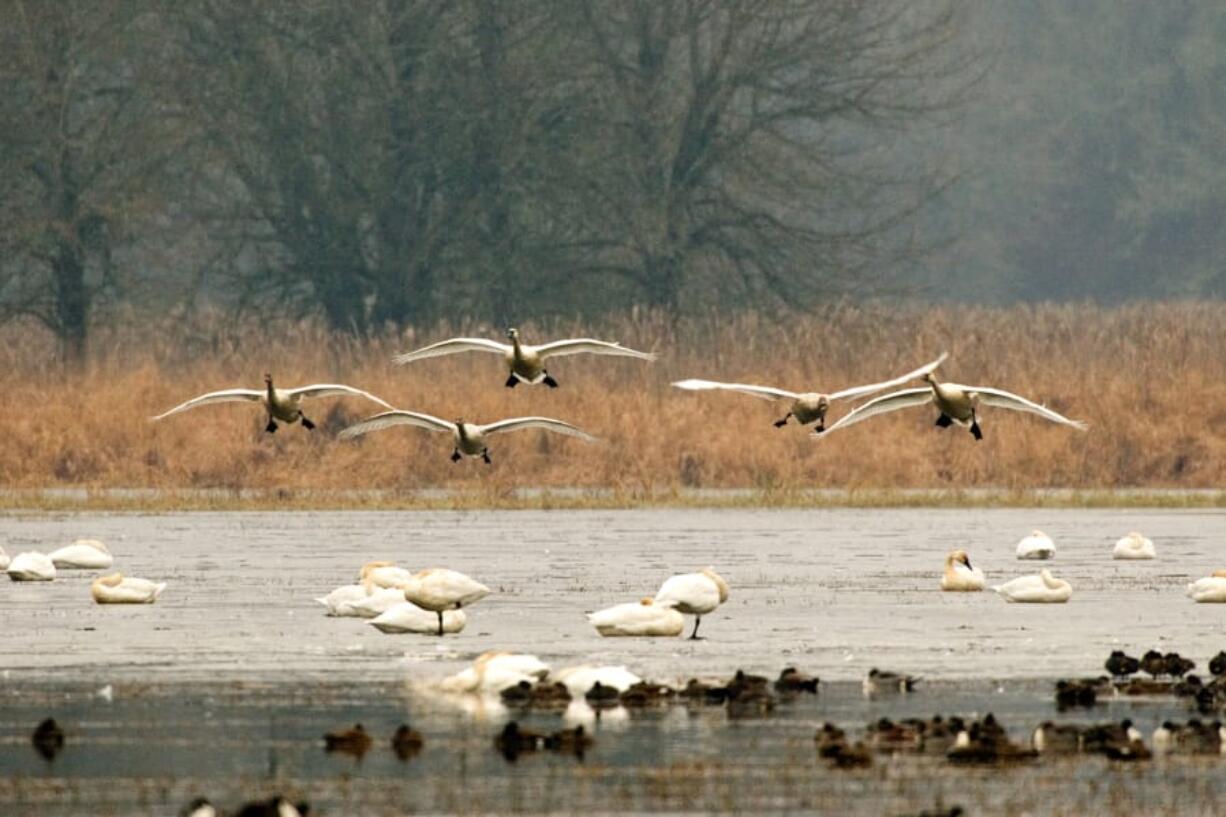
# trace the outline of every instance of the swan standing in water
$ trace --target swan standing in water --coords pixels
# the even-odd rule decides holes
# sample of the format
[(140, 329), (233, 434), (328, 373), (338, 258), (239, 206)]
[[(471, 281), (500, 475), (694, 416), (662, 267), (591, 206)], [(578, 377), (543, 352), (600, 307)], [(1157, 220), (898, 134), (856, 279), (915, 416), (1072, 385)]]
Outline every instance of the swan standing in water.
[(490, 594), (491, 590), (483, 584), (460, 572), (443, 568), (430, 568), (414, 574), (401, 587), (405, 599), (419, 607), (436, 613), (438, 622), (437, 634), (441, 636), (445, 633), (444, 610), (457, 610), (475, 603)]
[(772, 387), (694, 379), (689, 379), (672, 383), (674, 387), (688, 391), (715, 390), (733, 391), (767, 400), (792, 400), (788, 413), (774, 423), (775, 427), (783, 427), (792, 417), (802, 426), (817, 422), (816, 431), (824, 431), (825, 418), (831, 402), (861, 397), (895, 387), (934, 371), (949, 355), (944, 352), (938, 359), (915, 370), (890, 380), (868, 385), (858, 386), (827, 394), (818, 392), (798, 393)]
[(1118, 540), (1115, 544), (1113, 551), (1113, 558), (1119, 560), (1145, 560), (1157, 558), (1153, 542), (1138, 532), (1133, 531)]
[(6, 571), (12, 581), (52, 581), (56, 576), (56, 569), (53, 562), (47, 555), (40, 552), (31, 551), (20, 553), (11, 559)]
[(991, 387), (963, 385), (939, 382), (933, 372), (923, 375), (929, 386), (903, 390), (876, 398), (856, 408), (826, 429), (826, 434), (872, 417), (909, 407), (934, 404), (940, 413), (934, 425), (944, 428), (956, 423), (967, 427), (977, 441), (983, 438), (978, 422), (978, 409), (980, 405), (1032, 413), (1050, 421), (1084, 431), (1088, 427), (1084, 422), (1071, 420), (1045, 407), (1012, 393)]
[(982, 591), (985, 585), (985, 578), (981, 569), (972, 567), (967, 552), (959, 549), (949, 552), (945, 559), (944, 570), (940, 583), (941, 591), (961, 591), (965, 592)]
[(637, 603), (629, 603), (617, 605), (592, 613), (587, 616), (600, 635), (608, 637), (619, 636), (637, 637), (678, 636), (684, 631), (684, 619), (681, 613), (674, 609), (671, 604), (656, 604), (652, 598), (645, 598)]
[(1031, 534), (1021, 539), (1016, 548), (1016, 558), (1026, 560), (1043, 560), (1054, 559), (1056, 552), (1055, 544), (1052, 539), (1044, 533), (1035, 529)]
[(1226, 603), (1226, 570), (1216, 570), (1210, 576), (1199, 579), (1187, 586), (1187, 595), (1198, 603)]
[[(436, 614), (403, 599), (403, 594), (400, 594), (400, 601), (368, 620), (369, 624), (385, 634), (399, 634), (406, 633), (433, 634), (437, 633)], [(443, 632), (453, 634), (461, 632), (466, 624), (466, 615), (463, 610), (448, 610), (442, 613)]]
[(337, 436), (342, 440), (398, 425), (410, 425), (436, 432), (446, 432), (452, 434), (454, 442), (454, 450), (450, 460), (457, 462), (465, 455), (475, 458), (480, 458), (487, 464), (491, 463), (485, 439), (488, 435), (530, 428), (538, 428), (579, 438), (589, 442), (596, 442), (597, 438), (578, 428), (562, 421), (543, 417), (523, 417), (504, 420), (484, 425), (466, 423), (462, 418), (453, 423), (430, 415), (402, 410), (392, 410), (371, 417), (345, 429)]
[(208, 393), (181, 404), (150, 419), (157, 421), (184, 411), (216, 403), (245, 401), (262, 403), (269, 419), (265, 430), (271, 434), (277, 430), (277, 419), (289, 425), (300, 421), (304, 428), (310, 430), (315, 428), (315, 424), (304, 415), (301, 408), (301, 402), (306, 399), (328, 396), (347, 396), (362, 397), (390, 409), (391, 405), (370, 393), (341, 384), (317, 384), (291, 389), (278, 389), (274, 387), (271, 374), (264, 374), (265, 390), (229, 389)]
[(697, 633), (702, 616), (715, 610), (729, 597), (729, 585), (712, 567), (708, 567), (699, 572), (675, 575), (665, 581), (655, 596), (653, 601), (658, 605), (671, 606), (680, 613), (695, 615), (695, 626), (689, 639), (698, 639)]
[(156, 583), (145, 579), (124, 577), (120, 572), (96, 578), (91, 585), (91, 595), (97, 604), (152, 604), (166, 588), (166, 583)]
[(1025, 603), (1066, 603), (1072, 595), (1072, 586), (1066, 581), (1054, 578), (1048, 569), (1044, 569), (1037, 575), (1030, 575), (1017, 578), (998, 586), (992, 588), (1008, 602)]
[(111, 567), (113, 563), (113, 556), (102, 541), (90, 539), (79, 539), (72, 544), (58, 549), (50, 553), (49, 557), (58, 569), (105, 569)]
[(521, 343), (518, 330), (510, 327), (506, 333), (511, 345), (480, 338), (455, 338), (435, 343), (415, 351), (396, 356), (392, 361), (399, 365), (415, 361), (463, 352), (476, 351), (502, 355), (509, 372), (505, 386), (512, 389), (520, 382), (531, 384), (544, 384), (555, 389), (558, 385), (545, 366), (547, 358), (584, 353), (629, 357), (649, 361), (655, 361), (656, 355), (623, 347), (619, 344), (586, 338), (562, 340), (536, 346)]

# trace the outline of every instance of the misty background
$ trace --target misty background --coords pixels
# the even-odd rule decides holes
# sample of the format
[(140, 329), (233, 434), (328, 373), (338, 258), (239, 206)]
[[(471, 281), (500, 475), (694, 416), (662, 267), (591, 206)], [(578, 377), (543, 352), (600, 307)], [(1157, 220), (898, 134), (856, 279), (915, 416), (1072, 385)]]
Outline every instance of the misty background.
[(240, 320), (312, 318), (357, 335), (449, 321), (506, 324), (557, 317), (590, 319), (640, 306), (678, 317), (750, 309), (779, 316), (861, 297), (979, 302), (1219, 298), (1226, 290), (1226, 232), (1226, 16), (1214, 0), (1159, 3), (852, 0), (525, 0), (241, 2), (237, 0), (48, 2), (0, 0), (0, 321), (30, 321), (50, 330), (68, 360), (85, 356), (92, 327), (209, 314)]

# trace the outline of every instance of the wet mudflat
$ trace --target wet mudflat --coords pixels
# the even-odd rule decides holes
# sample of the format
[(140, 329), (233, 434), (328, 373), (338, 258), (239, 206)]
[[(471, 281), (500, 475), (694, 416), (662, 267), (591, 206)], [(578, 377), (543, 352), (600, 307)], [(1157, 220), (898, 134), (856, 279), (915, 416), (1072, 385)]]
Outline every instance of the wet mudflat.
[[(1226, 643), (1226, 605), (1195, 605), (1183, 595), (1185, 583), (1223, 566), (1226, 514), (1205, 511), (959, 510), (651, 510), (542, 512), (212, 513), (166, 515), (12, 515), (4, 519), (0, 542), (10, 555), (24, 549), (48, 550), (82, 535), (104, 539), (124, 573), (169, 582), (165, 596), (153, 607), (98, 607), (89, 600), (89, 573), (64, 573), (52, 584), (0, 584), (4, 637), (0, 642), (0, 814), (170, 814), (197, 793), (231, 808), (244, 798), (279, 790), (311, 800), (320, 814), (558, 812), (828, 811), (847, 814), (893, 814), (958, 803), (973, 813), (1106, 813), (1212, 813), (1226, 786), (1223, 761), (1181, 758), (1121, 767), (1096, 757), (1074, 763), (1048, 760), (1011, 771), (951, 768), (938, 758), (886, 758), (864, 771), (834, 771), (816, 758), (812, 738), (821, 721), (834, 720), (857, 731), (878, 716), (996, 713), (1021, 741), (1040, 720), (1055, 716), (1050, 680), (1060, 676), (1097, 674), (1109, 650), (1176, 649), (1203, 664)], [(821, 695), (782, 706), (769, 718), (730, 722), (722, 709), (692, 712), (682, 707), (597, 727), (597, 746), (583, 759), (531, 756), (509, 765), (490, 746), (503, 716), (475, 717), (422, 695), (419, 688), (494, 648), (536, 653), (556, 668), (580, 662), (624, 663), (642, 676), (669, 682), (744, 669), (773, 674), (790, 663), (825, 679)], [(407, 567), (449, 566), (483, 580), (496, 592), (469, 610), (469, 627), (457, 637), (387, 636), (358, 619), (329, 619), (313, 598), (354, 579), (363, 561), (390, 558)], [(714, 564), (733, 586), (729, 602), (703, 623), (706, 641), (600, 639), (581, 613), (651, 594), (667, 574)], [(992, 583), (1037, 570), (1039, 563), (1015, 561), (1013, 544), (1035, 526), (1054, 537), (1059, 555), (1048, 567), (1076, 588), (1069, 605), (1007, 605), (993, 594), (942, 594), (935, 587), (947, 549), (964, 547)], [(872, 665), (925, 675), (921, 692), (903, 701), (866, 702), (855, 683)], [(360, 762), (323, 753), (323, 731), (359, 721), (374, 732), (377, 747)], [(1190, 717), (1180, 703), (1113, 702), (1082, 718), (1134, 718), (1148, 732), (1165, 717)], [(29, 730), (47, 714), (64, 723), (69, 747), (51, 764), (29, 746)], [(1160, 558), (1147, 562), (1111, 561), (1111, 543), (1134, 527), (1154, 539)], [(403, 764), (383, 743), (402, 719), (426, 733), (426, 750)], [(541, 716), (541, 727), (560, 726), (559, 716)], [(109, 683), (113, 702), (95, 694)]]

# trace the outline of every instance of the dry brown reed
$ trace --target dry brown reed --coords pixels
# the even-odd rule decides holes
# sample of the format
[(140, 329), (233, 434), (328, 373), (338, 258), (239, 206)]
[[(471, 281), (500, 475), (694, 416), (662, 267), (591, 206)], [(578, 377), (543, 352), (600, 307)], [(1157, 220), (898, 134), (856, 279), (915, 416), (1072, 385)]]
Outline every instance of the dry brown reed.
[[(497, 501), (521, 487), (605, 488), (629, 499), (687, 488), (750, 488), (780, 492), (821, 487), (859, 490), (997, 488), (1217, 488), (1226, 484), (1226, 304), (1150, 303), (1108, 308), (1083, 305), (988, 307), (897, 305), (842, 306), (776, 323), (754, 314), (672, 323), (656, 315), (634, 314), (598, 325), (522, 326), (526, 339), (590, 333), (661, 353), (656, 365), (613, 358), (567, 357), (550, 367), (562, 388), (504, 388), (505, 371), (496, 356), (473, 353), (396, 367), (391, 355), (460, 332), (500, 338), (501, 327), (447, 326), (362, 340), (327, 332), (314, 323), (232, 325), (219, 320), (169, 319), (159, 327), (100, 330), (86, 368), (69, 373), (54, 364), (52, 339), (29, 327), (8, 327), (0, 360), (9, 376), (1, 395), (0, 482), (9, 489), (81, 486), (277, 491), (449, 488)], [(981, 444), (961, 429), (935, 430), (931, 409), (912, 409), (869, 421), (816, 442), (797, 426), (771, 427), (787, 408), (736, 394), (678, 392), (669, 381), (696, 376), (825, 391), (880, 379), (927, 361), (945, 349), (952, 354), (941, 373), (953, 381), (1012, 389), (1092, 425), (1085, 435), (1017, 413), (988, 409)], [(203, 391), (242, 385), (257, 387), (266, 369), (284, 386), (336, 380), (372, 391), (396, 406), (482, 422), (531, 413), (566, 419), (604, 438), (598, 446), (534, 431), (500, 436), (492, 441), (493, 466), (467, 460), (453, 465), (449, 439), (406, 426), (350, 442), (333, 439), (338, 430), (378, 408), (359, 400), (320, 400), (310, 405), (320, 427), (314, 434), (296, 426), (268, 436), (258, 408), (239, 404), (207, 407), (152, 424), (147, 418)], [(836, 418), (852, 406), (837, 404)]]

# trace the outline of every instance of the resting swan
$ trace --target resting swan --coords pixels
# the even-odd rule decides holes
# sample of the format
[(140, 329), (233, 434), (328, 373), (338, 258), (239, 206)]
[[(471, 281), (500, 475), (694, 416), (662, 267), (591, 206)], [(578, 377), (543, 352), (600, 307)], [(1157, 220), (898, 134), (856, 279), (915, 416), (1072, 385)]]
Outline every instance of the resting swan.
[(362, 566), (359, 575), (359, 580), (364, 584), (370, 584), (379, 588), (398, 588), (405, 582), (412, 577), (413, 572), (407, 569), (396, 566), (394, 562), (388, 561), (371, 561)]
[(58, 549), (50, 553), (49, 557), (58, 569), (103, 569), (111, 567), (113, 563), (113, 557), (105, 545), (101, 541), (90, 539), (79, 539), (73, 544)]
[(964, 592), (983, 591), (985, 584), (985, 579), (982, 570), (971, 566), (968, 555), (965, 550), (958, 549), (950, 552), (945, 559), (944, 571), (940, 583), (941, 591), (960, 591)]
[(91, 595), (97, 604), (147, 604), (155, 602), (166, 587), (166, 583), (158, 583), (138, 578), (125, 578), (120, 572), (96, 578), (91, 585)]
[(588, 614), (588, 618), (600, 635), (608, 637), (617, 636), (676, 636), (681, 634), (684, 628), (684, 617), (670, 605), (654, 603), (653, 598), (644, 598), (640, 602), (616, 605), (593, 613)]
[(715, 610), (726, 600), (729, 594), (729, 585), (712, 567), (708, 567), (699, 572), (672, 576), (664, 582), (653, 599), (656, 604), (671, 606), (680, 613), (696, 615), (695, 626), (689, 639), (698, 639), (697, 633), (702, 616)]
[(846, 427), (874, 416), (914, 406), (935, 404), (940, 413), (934, 425), (944, 428), (956, 423), (968, 427), (976, 440), (982, 440), (977, 411), (980, 405), (1032, 413), (1050, 421), (1084, 431), (1088, 427), (1084, 422), (1071, 420), (1047, 408), (1014, 394), (995, 388), (938, 382), (936, 375), (930, 372), (922, 377), (930, 384), (926, 387), (903, 390), (876, 398), (854, 409), (827, 429), (827, 433)]
[(56, 576), (56, 569), (53, 562), (47, 555), (40, 552), (31, 551), (20, 553), (11, 559), (6, 571), (12, 581), (52, 581)]
[(458, 571), (442, 568), (429, 568), (416, 573), (401, 586), (405, 600), (437, 614), (437, 635), (442, 636), (446, 630), (443, 613), (447, 610), (457, 610), (475, 603), (490, 594), (491, 590), (483, 584)]
[(265, 390), (243, 389), (230, 389), (208, 393), (179, 405), (150, 419), (157, 421), (178, 413), (202, 406), (217, 403), (243, 401), (262, 403), (269, 418), (265, 430), (271, 434), (277, 430), (276, 419), (290, 425), (300, 421), (305, 429), (315, 429), (315, 424), (303, 415), (301, 408), (301, 400), (327, 396), (352, 396), (365, 398), (390, 409), (391, 405), (370, 393), (340, 384), (317, 384), (291, 389), (275, 389), (271, 374), (265, 374)]
[(1029, 535), (1021, 539), (1016, 548), (1016, 555), (1017, 559), (1034, 560), (1045, 560), (1054, 558), (1056, 552), (1054, 541), (1044, 533), (1036, 529)]
[(895, 387), (934, 371), (949, 355), (944, 352), (938, 359), (915, 370), (883, 382), (849, 388), (828, 394), (819, 392), (797, 393), (772, 387), (692, 379), (671, 383), (676, 388), (693, 391), (704, 390), (723, 390), (737, 392), (767, 400), (792, 400), (788, 413), (774, 423), (775, 427), (784, 427), (790, 418), (795, 418), (801, 426), (816, 422), (816, 431), (823, 432), (825, 419), (830, 403), (839, 400), (856, 398)]
[(1071, 585), (1066, 581), (1055, 579), (1047, 569), (1043, 569), (1040, 574), (1020, 577), (992, 588), (1008, 602), (1023, 603), (1066, 603), (1072, 595)]
[(525, 680), (531, 683), (544, 679), (549, 673), (549, 667), (533, 655), (512, 653), (504, 651), (487, 651), (476, 658), (472, 666), (444, 679), (439, 686), (446, 692), (500, 692)]
[(466, 423), (462, 418), (453, 423), (430, 415), (402, 410), (393, 410), (373, 416), (345, 429), (337, 436), (343, 440), (398, 425), (410, 425), (436, 432), (449, 432), (453, 435), (454, 449), (450, 459), (456, 463), (465, 455), (475, 458), (480, 458), (487, 464), (491, 463), (486, 441), (488, 435), (529, 428), (536, 428), (577, 437), (589, 442), (596, 442), (597, 438), (578, 428), (562, 421), (543, 417), (523, 417), (504, 420), (484, 425)]
[(1197, 603), (1226, 603), (1226, 570), (1216, 570), (1210, 576), (1199, 579), (1187, 586), (1187, 595)]
[(415, 351), (396, 356), (392, 361), (400, 365), (419, 360), (468, 351), (490, 352), (502, 355), (509, 371), (509, 376), (504, 385), (511, 389), (521, 382), (532, 384), (542, 383), (554, 389), (559, 385), (544, 366), (547, 358), (582, 353), (630, 357), (650, 361), (655, 361), (656, 355), (624, 347), (619, 344), (586, 338), (562, 340), (536, 346), (521, 344), (518, 329), (510, 328), (505, 335), (512, 341), (510, 345), (479, 338), (455, 338), (435, 343)]
[[(403, 599), (400, 593), (400, 600), (369, 620), (369, 624), (385, 634), (415, 633), (424, 634), (435, 634), (437, 627), (435, 614)], [(458, 633), (464, 629), (466, 622), (466, 615), (463, 610), (448, 610), (442, 613), (444, 633)]]
[(1138, 532), (1134, 531), (1117, 540), (1113, 549), (1113, 558), (1119, 560), (1145, 560), (1157, 558), (1153, 542)]

